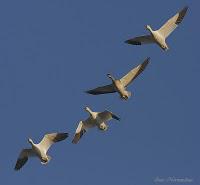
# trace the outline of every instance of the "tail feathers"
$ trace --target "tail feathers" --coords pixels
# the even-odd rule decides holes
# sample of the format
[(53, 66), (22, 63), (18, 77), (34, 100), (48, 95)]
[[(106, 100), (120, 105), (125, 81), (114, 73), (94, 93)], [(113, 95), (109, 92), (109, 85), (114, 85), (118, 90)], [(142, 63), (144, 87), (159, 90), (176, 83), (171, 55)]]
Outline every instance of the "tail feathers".
[(41, 164), (44, 165), (48, 164), (52, 158), (52, 157), (48, 155), (47, 158), (47, 160), (41, 160)]
[(42, 166), (43, 165), (45, 165), (49, 162), (48, 161), (44, 162), (45, 161), (41, 161)]
[(131, 92), (129, 91), (125, 91), (124, 95), (120, 95), (120, 98), (123, 100), (128, 100), (131, 96)]

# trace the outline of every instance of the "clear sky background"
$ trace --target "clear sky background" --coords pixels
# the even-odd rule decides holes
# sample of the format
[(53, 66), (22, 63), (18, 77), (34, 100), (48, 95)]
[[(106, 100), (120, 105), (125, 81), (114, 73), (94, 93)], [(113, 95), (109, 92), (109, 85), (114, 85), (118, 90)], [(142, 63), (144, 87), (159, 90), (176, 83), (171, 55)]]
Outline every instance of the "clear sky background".
[[(200, 67), (199, 34), (200, 30), (199, 21), (199, 1), (195, 0), (188, 1), (184, 0), (166, 1), (156, 0), (151, 1), (143, 0), (125, 0), (121, 1), (111, 0), (86, 0), (82, 1), (66, 0), (18, 0), (0, 1), (0, 131), (1, 152), (0, 165), (0, 184), (5, 185), (17, 184), (26, 185), (54, 184), (83, 185), (123, 185), (153, 185), (156, 177), (165, 178), (172, 177), (183, 178), (187, 177), (193, 179), (193, 184), (198, 185), (200, 181), (199, 173), (200, 169), (200, 122), (199, 118), (200, 94)], [(146, 34), (145, 25), (150, 24), (155, 30), (185, 5), (190, 7), (184, 20), (167, 41), (170, 48), (169, 52), (163, 52), (157, 45), (135, 46), (125, 44), (124, 41), (132, 37)], [(134, 95), (127, 101), (120, 100), (117, 94), (97, 96), (88, 95), (83, 92), (91, 88), (111, 82), (106, 76), (109, 71), (116, 77), (120, 77), (144, 60), (147, 56), (151, 57), (151, 62), (142, 75), (128, 88)], [(34, 142), (39, 142), (46, 132), (70, 132), (70, 138), (52, 147), (49, 153), (53, 158), (47, 166), (42, 166), (38, 159), (32, 159), (18, 172), (14, 171), (15, 162), (22, 148), (31, 146), (27, 142), (28, 137), (32, 138)], [(110, 122), (108, 131), (103, 133), (95, 129), (86, 134), (76, 146), (71, 143), (78, 122), (87, 118), (89, 114), (84, 111), (84, 106), (89, 106), (95, 111), (110, 110), (121, 117), (121, 122), (114, 121)]]

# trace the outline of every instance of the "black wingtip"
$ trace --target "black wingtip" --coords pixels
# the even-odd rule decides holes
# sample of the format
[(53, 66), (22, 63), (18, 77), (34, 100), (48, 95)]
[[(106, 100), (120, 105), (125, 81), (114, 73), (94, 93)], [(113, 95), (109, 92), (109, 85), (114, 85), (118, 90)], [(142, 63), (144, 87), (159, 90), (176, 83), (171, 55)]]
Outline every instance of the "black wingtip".
[(89, 91), (85, 91), (86, 94), (91, 94), (91, 92)]
[(72, 143), (73, 144), (77, 144), (79, 142), (76, 142), (73, 138)]
[(149, 57), (148, 56), (145, 60), (145, 62), (149, 62), (151, 58)]
[(67, 133), (58, 133), (57, 136), (52, 140), (55, 142), (59, 142), (65, 140), (68, 136), (69, 138), (69, 134)]
[(184, 17), (187, 12), (189, 8), (190, 7), (186, 5), (180, 12), (182, 12), (183, 16)]
[(18, 171), (21, 170), (21, 167), (19, 167), (16, 165), (14, 169), (14, 171)]
[(146, 67), (149, 63), (150, 61), (150, 57), (148, 57), (143, 61), (142, 65)]
[(126, 39), (125, 43), (133, 45), (141, 45), (141, 42), (136, 41), (132, 41), (131, 39), (127, 40)]
[(189, 8), (190, 7), (186, 5), (183, 9), (182, 11), (184, 12), (184, 17), (187, 12)]
[(113, 114), (112, 117), (112, 118), (117, 120), (120, 121), (120, 118), (117, 116)]
[(68, 137), (69, 137), (69, 133), (63, 132), (65, 133), (59, 133), (61, 138), (59, 139), (64, 139)]
[(91, 93), (90, 90), (86, 90), (88, 91), (84, 91), (85, 93), (90, 94)]
[(149, 57), (148, 56), (145, 60), (146, 63), (148, 64), (149, 63), (151, 58)]
[(187, 11), (189, 8), (189, 6), (187, 4), (183, 9), (183, 10)]
[(92, 95), (96, 95), (100, 94), (95, 92), (88, 90), (90, 91), (85, 91), (85, 93)]
[(127, 40), (125, 41), (123, 42), (129, 44), (129, 40)]
[(73, 140), (72, 139), (72, 144), (77, 144), (79, 140), (78, 138), (77, 140), (77, 135), (75, 133)]
[(179, 25), (181, 23), (185, 16), (189, 7), (187, 6), (186, 6), (181, 10), (179, 12), (179, 16), (175, 23), (177, 25)]

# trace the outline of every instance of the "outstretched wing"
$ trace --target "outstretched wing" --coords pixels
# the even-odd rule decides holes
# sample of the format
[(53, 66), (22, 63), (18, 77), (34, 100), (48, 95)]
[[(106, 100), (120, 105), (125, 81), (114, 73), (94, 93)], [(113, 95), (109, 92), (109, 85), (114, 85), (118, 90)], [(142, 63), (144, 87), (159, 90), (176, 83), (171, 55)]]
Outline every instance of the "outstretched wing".
[(92, 128), (96, 126), (93, 120), (93, 118), (92, 120), (90, 116), (89, 118), (84, 121), (80, 121), (76, 130), (74, 137), (72, 141), (72, 143), (77, 144), (83, 135), (85, 133), (89, 130), (88, 129)]
[(75, 135), (72, 141), (72, 143), (77, 144), (78, 142), (86, 131), (86, 128), (84, 128), (84, 125), (82, 121), (80, 121), (76, 130)]
[(93, 95), (104, 94), (117, 92), (116, 91), (113, 85), (114, 84), (109, 84), (111, 85), (101, 86), (103, 87), (98, 87), (94, 89), (86, 91), (86, 93), (88, 93)]
[(147, 58), (146, 58), (144, 62), (141, 64), (134, 68), (128, 73), (123, 77), (120, 79), (121, 82), (125, 87), (129, 85), (138, 75), (142, 73), (148, 64), (150, 59), (149, 57)]
[(172, 33), (175, 29), (182, 21), (184, 17), (185, 16), (188, 9), (187, 5), (186, 7), (185, 7), (179, 12), (166, 22), (158, 31), (158, 32), (166, 38)]
[(140, 45), (154, 43), (154, 40), (152, 36), (150, 35), (144, 35), (146, 36), (141, 36), (133, 38), (130, 39), (125, 41), (125, 43), (131, 44), (134, 45)]
[(55, 143), (63, 140), (67, 138), (68, 137), (68, 133), (50, 133), (52, 134), (47, 134), (43, 137), (42, 141), (38, 144), (39, 146), (40, 147), (44, 149), (46, 153), (48, 150), (51, 146), (51, 145)]
[(29, 157), (34, 156), (35, 156), (35, 153), (31, 150), (33, 149), (23, 149), (20, 154), (18, 158), (14, 169), (17, 170), (21, 169), (22, 167), (23, 166), (24, 166), (26, 162), (27, 162)]
[(111, 112), (106, 110), (106, 111), (98, 113), (99, 118), (104, 122), (107, 121), (112, 120), (110, 119), (115, 119), (119, 121), (120, 119), (120, 118)]

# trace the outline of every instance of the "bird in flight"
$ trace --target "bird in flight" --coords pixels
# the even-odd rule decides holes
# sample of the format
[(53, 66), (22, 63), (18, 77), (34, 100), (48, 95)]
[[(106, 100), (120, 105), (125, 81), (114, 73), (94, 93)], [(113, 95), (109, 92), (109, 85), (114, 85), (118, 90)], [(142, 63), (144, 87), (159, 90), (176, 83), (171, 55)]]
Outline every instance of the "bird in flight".
[(131, 44), (134, 45), (139, 45), (155, 43), (159, 45), (165, 51), (169, 49), (169, 48), (166, 42), (167, 37), (175, 30), (182, 21), (187, 12), (188, 8), (186, 5), (184, 8), (171, 18), (159, 29), (154, 31), (148, 24), (146, 27), (146, 28), (150, 33), (151, 34), (137, 37), (135, 37), (125, 41), (125, 43)]
[(128, 85), (136, 79), (136, 77), (142, 73), (148, 64), (150, 59), (151, 58), (146, 58), (144, 62), (141, 64), (134, 68), (130, 71), (124, 76), (120, 79), (115, 79), (111, 74), (107, 74), (108, 78), (110, 78), (112, 81), (112, 83), (108, 85), (104, 86), (98, 87), (94, 89), (86, 91), (86, 93), (94, 95), (105, 94), (109, 93), (113, 93), (118, 92), (121, 98), (121, 99), (126, 100), (131, 96), (131, 92), (127, 91), (126, 89)]
[(47, 164), (51, 159), (51, 158), (47, 153), (49, 149), (52, 145), (53, 144), (57, 142), (61, 141), (67, 138), (68, 137), (68, 133), (52, 133), (50, 134), (46, 134), (43, 138), (39, 144), (35, 144), (32, 140), (32, 139), (29, 138), (28, 141), (30, 143), (32, 147), (27, 149), (23, 149), (20, 154), (18, 158), (15, 166), (15, 170), (18, 170), (22, 168), (28, 160), (29, 157), (38, 157), (40, 160), (42, 165), (43, 164)]
[(108, 126), (106, 122), (112, 119), (120, 120), (120, 118), (111, 112), (106, 110), (103, 112), (96, 112), (92, 111), (89, 107), (85, 107), (85, 109), (89, 114), (89, 118), (83, 121), (80, 121), (76, 130), (72, 143), (76, 144), (78, 143), (80, 139), (83, 135), (85, 133), (91, 128), (96, 127), (100, 130), (102, 131), (106, 131), (108, 128)]

